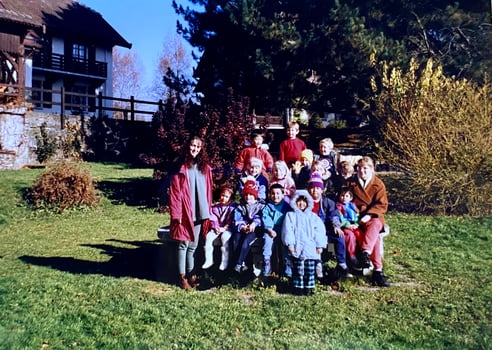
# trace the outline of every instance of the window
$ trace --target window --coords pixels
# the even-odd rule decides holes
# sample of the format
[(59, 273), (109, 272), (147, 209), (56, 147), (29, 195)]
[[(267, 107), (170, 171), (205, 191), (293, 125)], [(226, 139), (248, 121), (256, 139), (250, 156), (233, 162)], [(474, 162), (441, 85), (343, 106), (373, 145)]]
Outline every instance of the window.
[(85, 62), (87, 59), (87, 47), (83, 45), (74, 43), (72, 47), (72, 56), (74, 61), (83, 62)]
[(51, 92), (52, 87), (49, 83), (44, 80), (39, 80), (33, 79), (32, 84), (32, 89), (31, 100), (37, 109), (48, 108), (52, 108), (52, 90)]

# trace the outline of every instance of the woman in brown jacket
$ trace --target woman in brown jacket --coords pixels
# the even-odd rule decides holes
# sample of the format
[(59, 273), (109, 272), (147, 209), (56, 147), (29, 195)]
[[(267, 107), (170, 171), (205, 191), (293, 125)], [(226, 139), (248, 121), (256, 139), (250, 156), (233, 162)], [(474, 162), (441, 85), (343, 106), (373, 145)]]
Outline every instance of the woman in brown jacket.
[(375, 174), (374, 162), (371, 157), (364, 156), (358, 163), (356, 176), (346, 181), (344, 187), (348, 187), (352, 192), (354, 196), (353, 201), (359, 211), (359, 234), (355, 233), (347, 239), (356, 239), (358, 244), (362, 251), (360, 263), (360, 268), (369, 268), (372, 262), (374, 270), (372, 277), (373, 284), (383, 287), (391, 286), (383, 272), (382, 258), (380, 248), (380, 237), (379, 233), (383, 230), (385, 224), (384, 215), (387, 211), (388, 207), (388, 202), (386, 189), (384, 184)]

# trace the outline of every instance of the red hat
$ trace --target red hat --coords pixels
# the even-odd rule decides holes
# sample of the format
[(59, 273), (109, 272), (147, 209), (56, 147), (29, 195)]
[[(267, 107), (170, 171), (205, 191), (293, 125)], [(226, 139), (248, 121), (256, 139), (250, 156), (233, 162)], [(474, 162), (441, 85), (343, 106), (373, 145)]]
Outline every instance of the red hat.
[(309, 181), (308, 182), (308, 187), (318, 187), (322, 189), (324, 189), (324, 184), (320, 173), (316, 171), (312, 173)]
[(244, 185), (243, 192), (242, 190), (243, 197), (249, 194), (253, 195), (257, 200), (258, 196), (258, 190), (255, 181), (249, 180), (247, 180)]

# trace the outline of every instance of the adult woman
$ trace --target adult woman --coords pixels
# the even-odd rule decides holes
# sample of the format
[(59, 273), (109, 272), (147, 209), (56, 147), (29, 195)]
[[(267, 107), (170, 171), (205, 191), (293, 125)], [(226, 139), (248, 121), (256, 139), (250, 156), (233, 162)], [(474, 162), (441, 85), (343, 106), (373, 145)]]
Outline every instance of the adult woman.
[(172, 177), (170, 189), (170, 210), (171, 222), (170, 229), (172, 238), (178, 241), (177, 255), (178, 257), (178, 269), (180, 276), (180, 286), (184, 289), (197, 286), (197, 278), (194, 269), (194, 257), (202, 227), (202, 223), (210, 218), (210, 211), (212, 199), (212, 173), (211, 168), (208, 164), (203, 141), (200, 137), (195, 136), (191, 140), (188, 148), (185, 148), (186, 152), (181, 166), (178, 172)]

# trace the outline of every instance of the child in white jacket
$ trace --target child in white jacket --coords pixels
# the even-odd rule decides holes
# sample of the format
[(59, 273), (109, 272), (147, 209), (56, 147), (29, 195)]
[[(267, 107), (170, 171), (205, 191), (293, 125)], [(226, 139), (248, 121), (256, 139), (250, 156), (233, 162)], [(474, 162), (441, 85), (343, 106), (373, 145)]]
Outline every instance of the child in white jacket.
[(292, 282), (294, 289), (294, 294), (301, 295), (311, 295), (315, 286), (315, 267), (316, 261), (320, 259), (321, 254), (323, 250), (327, 245), (327, 240), (324, 223), (312, 210), (314, 204), (311, 195), (305, 190), (297, 190), (290, 203), (294, 211), (286, 213), (283, 224), (282, 233), (282, 243), (288, 248), (292, 263)]

